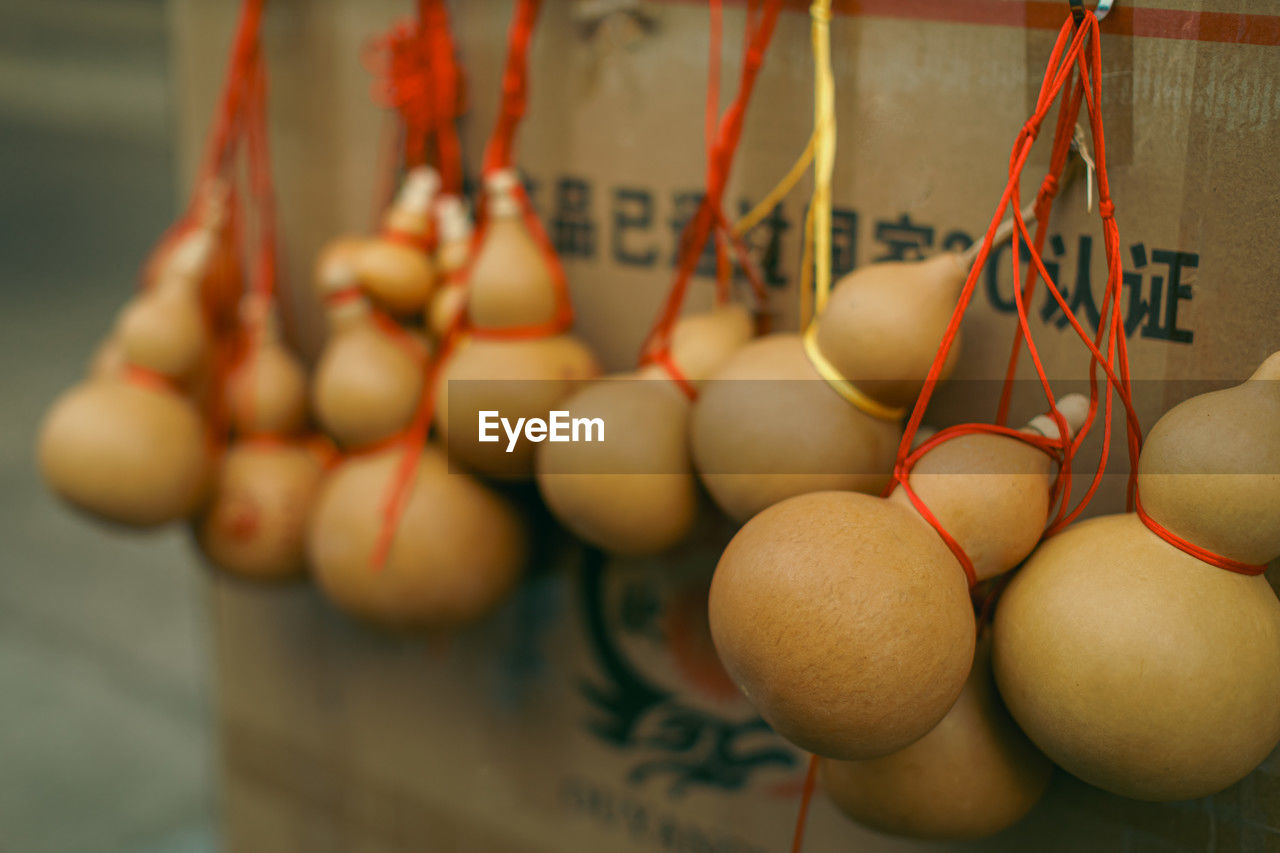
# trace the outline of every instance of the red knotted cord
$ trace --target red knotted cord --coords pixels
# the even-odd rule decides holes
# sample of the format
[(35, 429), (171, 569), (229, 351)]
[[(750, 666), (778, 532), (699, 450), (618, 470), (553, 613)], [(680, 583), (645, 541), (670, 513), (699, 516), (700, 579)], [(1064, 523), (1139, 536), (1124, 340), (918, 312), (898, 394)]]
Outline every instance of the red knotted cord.
[[(203, 162), (187, 207), (177, 222), (164, 233), (144, 266), (142, 285), (146, 288), (156, 281), (158, 269), (181, 240), (197, 227), (208, 227), (201, 209), (216, 185), (226, 183), (225, 219), (217, 225), (215, 252), (205, 261), (210, 265), (221, 264), (228, 256), (237, 256), (240, 245), (240, 224), (237, 199), (231, 179), (238, 142), (246, 135), (255, 99), (261, 97), (260, 33), (265, 0), (244, 0), (234, 32), (227, 72), (214, 117)], [(212, 390), (206, 407), (211, 425), (208, 435), (215, 446), (226, 437), (226, 410), (222, 389), (243, 345), (238, 316), (223, 301), (228, 294), (202, 286), (199, 298), (206, 326), (215, 336), (212, 369)], [(181, 390), (174, 380), (131, 364), (123, 374), (126, 381), (177, 392)]]
[[(464, 110), (463, 79), (453, 39), (445, 0), (418, 0), (416, 20), (398, 22), (386, 34), (370, 41), (363, 53), (364, 65), (375, 77), (370, 92), (375, 102), (396, 112), (400, 118), (399, 139), (405, 166), (412, 168), (434, 161), (445, 193), (460, 194), (462, 179), (461, 150), (457, 129), (457, 120)], [(390, 168), (383, 174), (392, 175), (395, 168)]]
[(240, 134), (245, 112), (244, 103), (253, 84), (250, 78), (259, 51), (261, 24), (266, 0), (244, 0), (233, 40), (227, 75), (197, 187), (204, 184), (207, 180), (222, 174), (230, 167), (237, 138)]
[(445, 0), (419, 0), (419, 16), (427, 33), (427, 40), (434, 77), (434, 137), (437, 159), (436, 168), (440, 175), (442, 192), (451, 195), (460, 195), (462, 191), (462, 150), (456, 121), (465, 110), (464, 78), (461, 70)]
[[(412, 423), (406, 432), (392, 439), (393, 443), (403, 445), (403, 451), (382, 507), (383, 522), (371, 556), (371, 566), (376, 572), (385, 566), (414, 481), (419, 456), (428, 436), (435, 409), (439, 377), (454, 352), (467, 337), (508, 339), (539, 338), (562, 333), (572, 325), (573, 315), (566, 277), (557, 255), (530, 202), (522, 184), (517, 181), (513, 193), (520, 207), (525, 225), (542, 254), (557, 289), (557, 315), (547, 323), (521, 327), (481, 328), (472, 326), (467, 311), (458, 312), (445, 332), (440, 349), (429, 363), (424, 384)], [(502, 84), (502, 101), (498, 119), (486, 149), (484, 164), (485, 174), (510, 168), (515, 134), (527, 108), (528, 51), (540, 7), (540, 0), (518, 0), (509, 33), (508, 50)], [(467, 264), (456, 273), (455, 281), (466, 282), (484, 239), (487, 221), (483, 200), (477, 209), (477, 226), (472, 234)]]
[[(502, 97), (497, 121), (486, 147), (483, 167), (485, 176), (513, 168), (514, 136), (527, 109), (528, 89), (528, 57), (531, 40), (541, 6), (540, 0), (518, 0), (508, 35), (508, 47), (502, 82)], [(521, 181), (515, 181), (513, 196), (521, 211), (523, 223), (538, 249), (551, 276), (556, 293), (555, 315), (546, 322), (519, 326), (483, 327), (472, 324), (467, 311), (465, 327), (470, 336), (481, 339), (535, 339), (561, 334), (573, 325), (574, 315), (567, 279), (559, 257), (534, 209)], [(487, 233), (488, 217), (487, 204), (483, 197), (477, 205), (475, 229), (472, 234), (468, 261), (458, 273), (456, 281), (469, 282), (471, 272)]]
[[(1010, 155), (1009, 179), (906, 428), (890, 488), (900, 485), (913, 505), (935, 529), (962, 566), (971, 585), (977, 582), (972, 562), (910, 486), (909, 475), (916, 461), (928, 450), (959, 435), (983, 433), (1003, 435), (1029, 444), (1051, 455), (1059, 465), (1052, 496), (1059, 509), (1047, 530), (1050, 534), (1077, 517), (1091, 499), (1104, 473), (1108, 455), (1113, 392), (1125, 407), (1133, 483), (1141, 434), (1131, 400), (1128, 363), (1120, 312), (1119, 240), (1105, 167), (1105, 143), (1101, 113), (1101, 77), (1098, 23), (1093, 13), (1086, 13), (1077, 27), (1069, 18), (1055, 41), (1033, 113), (1019, 133)], [(1018, 325), (995, 424), (965, 424), (943, 430), (913, 452), (911, 446), (990, 251), (998, 227), (1007, 209), (1012, 209), (1015, 227), (1011, 254)], [(1092, 338), (1076, 319), (1044, 265), (1041, 254), (1048, 219), (1068, 153), (1071, 135), (1082, 102), (1087, 107), (1094, 143), (1108, 270), (1107, 285), (1098, 329)], [(1090, 352), (1090, 402), (1084, 425), (1071, 437), (1054, 396), (1030, 328), (1027, 309), (1038, 275)], [(1056, 440), (1018, 432), (1005, 426), (1016, 361), (1025, 344), (1060, 435)], [(1050, 108), (1064, 91), (1071, 93), (1061, 100), (1049, 170), (1037, 196), (1036, 210), (1039, 220), (1036, 236), (1032, 237), (1021, 214), (1020, 180), (1026, 161)], [(1074, 509), (1067, 511), (1072, 461), (1093, 424), (1099, 404), (1098, 367), (1105, 373), (1103, 454), (1086, 495)], [(1020, 247), (1025, 241), (1030, 257), (1025, 283), (1021, 276)]]
[(720, 52), (722, 37), (720, 22), (721, 0), (711, 0), (711, 43), (706, 122), (708, 144), (706, 188), (697, 210), (681, 234), (677, 269), (666, 300), (642, 347), (640, 363), (660, 365), (687, 396), (693, 398), (697, 391), (676, 366), (670, 355), (671, 334), (680, 315), (690, 282), (708, 239), (717, 239), (718, 296), (722, 302), (728, 299), (728, 276), (723, 272), (727, 258), (725, 244), (732, 248), (746, 272), (759, 299), (764, 300), (764, 287), (739, 240), (733, 238), (722, 209), (723, 194), (741, 136), (746, 111), (781, 9), (781, 0), (766, 0), (758, 15), (748, 6), (744, 48), (738, 93), (716, 123), (712, 114), (718, 109)]
[(1212, 566), (1238, 574), (1249, 576), (1258, 576), (1266, 572), (1267, 564), (1251, 564), (1235, 560), (1213, 552), (1184, 539), (1161, 525), (1147, 514), (1142, 505), (1140, 499), (1135, 499), (1135, 509), (1136, 513), (1145, 526), (1162, 539), (1182, 551)]

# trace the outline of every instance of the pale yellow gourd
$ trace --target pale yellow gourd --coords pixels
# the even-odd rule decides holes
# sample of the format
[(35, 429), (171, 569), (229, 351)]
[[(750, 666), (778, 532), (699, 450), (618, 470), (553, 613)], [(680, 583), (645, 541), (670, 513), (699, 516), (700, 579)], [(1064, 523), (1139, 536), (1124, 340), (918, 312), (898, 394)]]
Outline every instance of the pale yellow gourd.
[[(552, 513), (574, 533), (594, 545), (616, 553), (635, 556), (660, 553), (682, 542), (694, 527), (700, 502), (689, 454), (687, 426), (690, 398), (655, 364), (638, 372), (592, 384), (568, 398), (562, 405), (575, 418), (598, 418), (605, 426), (604, 442), (543, 443), (537, 447), (537, 476), (539, 488)], [(751, 318), (741, 306), (729, 305), (682, 318), (672, 329), (670, 357), (686, 380), (696, 385), (751, 337)]]
[(973, 668), (957, 700), (939, 724), (913, 744), (885, 756), (857, 761), (820, 760), (821, 787), (834, 804), (851, 819), (875, 830), (910, 837), (935, 840), (964, 840), (988, 837), (1018, 822), (1042, 798), (1052, 774), (1052, 765), (1015, 725), (998, 696), (991, 671), (989, 637), (979, 641)]
[(319, 588), (339, 607), (363, 619), (394, 629), (450, 630), (480, 619), (500, 604), (516, 585), (526, 560), (526, 538), (521, 520), (505, 501), (475, 478), (451, 468), (444, 452), (429, 444), (421, 453), (408, 497), (384, 565), (375, 567), (372, 560), (384, 521), (385, 500), (400, 467), (403, 450), (398, 447), (348, 458), (325, 479), (308, 527), (307, 550)]
[(176, 276), (195, 279), (198, 298), (210, 326), (217, 331), (235, 323), (243, 285), (243, 272), (239, 249), (233, 231), (231, 188), (223, 179), (215, 178), (207, 181), (199, 188), (189, 217), (157, 247), (143, 272), (144, 289), (151, 290), (162, 280)]
[(156, 526), (191, 515), (205, 498), (210, 465), (208, 438), (203, 420), (189, 399), (160, 384), (142, 384), (121, 378), (107, 377), (85, 381), (59, 396), (48, 413), (39, 432), (38, 459), (45, 480), (56, 493), (82, 510), (109, 521), (140, 527)]
[(214, 477), (210, 501), (195, 522), (196, 541), (211, 564), (234, 575), (259, 580), (285, 580), (305, 574), (305, 534), (307, 519), (324, 474), (325, 455), (317, 446), (300, 441), (287, 442), (251, 440), (234, 442), (223, 454)]
[(228, 408), (235, 436), (219, 460), (209, 500), (194, 526), (198, 545), (212, 564), (235, 575), (261, 580), (293, 578), (305, 572), (304, 533), (307, 518), (324, 471), (326, 457), (321, 447), (300, 437), (307, 421), (305, 372), (297, 359), (281, 342), (274, 315), (268, 315), (261, 326), (261, 339), (229, 378), (227, 388)]
[[(759, 513), (738, 532), (720, 559), (712, 585), (709, 614), (713, 636), (725, 668), (773, 729), (799, 746), (822, 756), (849, 760), (881, 756), (905, 747), (935, 727), (955, 702), (971, 669), (974, 645), (974, 621), (964, 569), (937, 532), (906, 500), (827, 490), (787, 499)], [(969, 443), (962, 436), (933, 449), (916, 464), (924, 481), (914, 480), (934, 515), (958, 522), (952, 534), (985, 575), (1008, 571), (1031, 549), (1048, 515), (1012, 503), (1003, 496), (1027, 483), (1048, 493), (1052, 479), (1026, 455), (1043, 453), (1016, 439), (995, 436), (996, 446)], [(952, 486), (931, 480), (929, 458), (940, 453), (945, 461), (936, 468), (968, 471)], [(1060, 404), (1073, 430), (1082, 418), (1075, 399)], [(990, 544), (997, 540), (1026, 543), (1024, 553)], [(986, 517), (982, 524), (968, 520), (970, 512)]]
[(500, 170), (485, 177), (486, 217), (484, 234), (468, 276), (468, 310), (471, 323), (479, 329), (498, 329), (539, 325), (552, 322), (557, 316), (559, 295), (554, 276), (541, 249), (528, 231), (516, 193), (519, 178), (514, 171)]
[(575, 383), (599, 376), (599, 365), (586, 345), (567, 332), (535, 337), (519, 334), (503, 337), (503, 332), (553, 324), (559, 317), (561, 295), (547, 260), (527, 228), (517, 196), (517, 174), (505, 169), (485, 177), (486, 221), (484, 234), (466, 278), (466, 309), (476, 334), (462, 342), (441, 370), (436, 391), (435, 422), (450, 455), (479, 474), (506, 479), (527, 479), (533, 477), (534, 443), (522, 441), (509, 453), (506, 440), (489, 443), (479, 441), (479, 413), (490, 410), (514, 424), (521, 418), (546, 418), (575, 388)]
[(320, 286), (328, 301), (329, 338), (317, 363), (312, 382), (313, 407), (321, 425), (344, 448), (359, 448), (387, 439), (407, 427), (417, 406), (425, 374), (426, 351), (421, 342), (378, 324), (368, 300), (354, 289), (356, 282), (355, 271), (340, 258), (320, 271)]
[[(740, 521), (787, 497), (826, 488), (876, 493), (886, 484), (901, 435), (900, 417), (871, 415), (845, 399), (823, 379), (797, 334), (770, 335), (744, 348), (711, 378), (692, 415), (692, 444), (695, 466), (712, 497), (727, 514)], [(947, 253), (921, 262), (895, 262), (867, 266), (850, 273), (838, 282), (816, 323), (814, 345), (831, 366), (877, 405), (891, 409), (910, 405), (922, 386), (965, 279), (966, 264), (959, 255)], [(944, 366), (943, 376), (949, 375), (959, 351), (958, 338)]]
[(192, 384), (207, 365), (210, 337), (198, 294), (201, 275), (216, 245), (212, 233), (195, 230), (166, 255), (165, 274), (126, 308), (86, 380), (57, 398), (38, 433), (38, 455), (42, 473), (53, 490), (77, 507), (106, 520), (141, 527), (157, 526), (192, 514), (205, 498), (209, 475), (209, 439), (202, 416), (190, 397), (178, 390), (182, 384)]
[(279, 323), (274, 311), (268, 311), (258, 330), (259, 339), (252, 343), (244, 358), (228, 378), (226, 390), (229, 414), (234, 428), (242, 435), (265, 435), (283, 436), (299, 434), (307, 424), (307, 374), (301, 362), (286, 346), (280, 336)]
[[(1078, 523), (1039, 546), (1002, 597), (995, 621), (995, 667), (1000, 689), (1014, 717), (1049, 758), (1090, 783), (1122, 795), (1147, 800), (1192, 799), (1215, 793), (1249, 774), (1280, 742), (1280, 602), (1264, 577), (1242, 575), (1211, 565), (1159, 538), (1134, 513), (1101, 517)], [(1191, 398), (1169, 411), (1152, 428), (1140, 460), (1138, 483), (1142, 504), (1152, 518), (1182, 539), (1236, 561), (1263, 564), (1280, 553), (1280, 353), (1270, 356), (1244, 384)]]
[(188, 381), (198, 372), (210, 349), (210, 331), (200, 299), (200, 277), (216, 248), (215, 234), (199, 229), (188, 235), (170, 257), (165, 273), (149, 288), (133, 299), (121, 313), (112, 337), (119, 344), (124, 362), (178, 382)]
[(361, 243), (355, 251), (352, 260), (360, 286), (375, 304), (397, 315), (419, 314), (429, 302), (437, 281), (435, 264), (426, 249), (435, 239), (435, 226), (432, 212), (439, 185), (439, 177), (431, 168), (423, 166), (410, 170), (393, 203), (384, 216), (382, 233)]

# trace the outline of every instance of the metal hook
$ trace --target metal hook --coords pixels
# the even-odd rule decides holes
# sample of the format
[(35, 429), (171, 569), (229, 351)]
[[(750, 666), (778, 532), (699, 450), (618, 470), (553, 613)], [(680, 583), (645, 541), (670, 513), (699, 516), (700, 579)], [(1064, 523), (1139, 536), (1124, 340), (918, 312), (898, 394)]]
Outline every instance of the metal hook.
[[(1094, 15), (1099, 22), (1105, 18), (1112, 8), (1114, 0), (1098, 0), (1097, 4), (1094, 11)], [(1083, 19), (1085, 11), (1084, 0), (1069, 0), (1070, 10), (1075, 21), (1078, 25)]]

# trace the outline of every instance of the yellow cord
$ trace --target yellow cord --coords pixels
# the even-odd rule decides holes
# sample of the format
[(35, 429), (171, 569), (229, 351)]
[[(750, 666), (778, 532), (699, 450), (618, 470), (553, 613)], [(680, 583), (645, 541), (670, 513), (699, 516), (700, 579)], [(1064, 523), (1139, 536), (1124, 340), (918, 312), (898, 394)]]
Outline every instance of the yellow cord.
[(815, 135), (811, 135), (803, 152), (787, 173), (769, 193), (750, 211), (735, 222), (732, 228), (732, 233), (735, 238), (740, 238), (766, 218), (778, 203), (787, 196), (803, 176), (813, 159), (815, 144)]
[(815, 63), (815, 118), (813, 130), (802, 153), (784, 176), (754, 208), (735, 222), (731, 230), (733, 238), (740, 238), (766, 218), (778, 203), (792, 191), (810, 165), (814, 165), (815, 191), (805, 219), (803, 252), (799, 285), (801, 325), (807, 324), (813, 312), (810, 301), (815, 292), (813, 288), (815, 258), (817, 267), (817, 311), (824, 307), (831, 280), (831, 179), (834, 166), (836, 127), (834, 104), (834, 75), (831, 67), (829, 30), (831, 0), (815, 0), (810, 12), (812, 20), (811, 33)]
[(905, 415), (906, 409), (884, 405), (865, 394), (839, 372), (820, 350), (817, 340), (817, 323), (814, 318), (825, 308), (832, 285), (831, 212), (831, 189), (837, 138), (834, 95), (834, 75), (831, 63), (830, 38), (831, 0), (814, 0), (810, 10), (814, 69), (814, 192), (806, 219), (800, 288), (800, 319), (804, 328), (803, 343), (806, 354), (818, 373), (843, 398), (869, 417), (896, 422)]
[(814, 59), (814, 134), (816, 138), (814, 156), (814, 192), (811, 204), (812, 220), (809, 227), (813, 242), (814, 288), (814, 309), (818, 314), (824, 309), (831, 284), (831, 188), (836, 146), (836, 125), (834, 95), (834, 76), (831, 63), (830, 38), (831, 0), (815, 0), (810, 10), (812, 21), (811, 27)]
[(875, 418), (892, 421), (900, 420), (906, 413), (906, 409), (887, 406), (869, 397), (843, 376), (826, 358), (820, 351), (817, 341), (817, 322), (810, 324), (803, 337), (804, 349), (810, 361), (824, 380), (845, 399), (865, 414)]

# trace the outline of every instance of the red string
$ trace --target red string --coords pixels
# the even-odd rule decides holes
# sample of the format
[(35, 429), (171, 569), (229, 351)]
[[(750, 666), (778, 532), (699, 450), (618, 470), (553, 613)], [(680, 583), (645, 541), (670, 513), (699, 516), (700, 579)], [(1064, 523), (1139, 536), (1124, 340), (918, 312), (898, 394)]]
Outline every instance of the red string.
[(806, 775), (803, 786), (798, 814), (790, 853), (801, 853), (809, 809), (816, 784), (816, 779), (819, 759), (817, 755), (810, 755)]
[(411, 424), (404, 433), (394, 436), (374, 447), (366, 448), (365, 452), (399, 445), (403, 448), (382, 506), (382, 523), (370, 559), (371, 569), (379, 572), (385, 567), (399, 524), (410, 496), (421, 451), (427, 440), (437, 401), (437, 388), (441, 372), (462, 340), (462, 316), (457, 315), (445, 335), (440, 350), (428, 365), (422, 390)]
[[(560, 260), (522, 184), (517, 182), (513, 190), (514, 197), (519, 205), (523, 222), (538, 249), (551, 276), (556, 293), (555, 315), (547, 322), (527, 325), (496, 327), (470, 325), (469, 316), (467, 321), (471, 335), (477, 339), (504, 340), (534, 339), (558, 335), (573, 327), (574, 313), (566, 275)], [(462, 280), (469, 280), (472, 261), (477, 257), (487, 229), (487, 216), (482, 206), (478, 217), (479, 223), (473, 234), (472, 247)]]
[(1267, 564), (1251, 564), (1229, 558), (1197, 545), (1173, 533), (1147, 514), (1140, 501), (1135, 499), (1135, 511), (1145, 526), (1162, 539), (1182, 551), (1202, 561), (1220, 569), (1247, 576), (1255, 576), (1263, 574), (1267, 569)]
[(436, 105), (433, 83), (432, 54), (424, 47), (425, 35), (422, 20), (397, 22), (387, 33), (372, 40), (366, 48), (364, 56), (365, 66), (376, 75), (370, 91), (375, 103), (395, 110), (399, 114), (403, 131), (403, 156), (406, 166), (412, 167), (426, 163), (429, 136), (436, 125), (435, 109)]
[[(519, 338), (542, 337), (561, 333), (572, 324), (573, 315), (563, 268), (522, 186), (517, 182), (514, 192), (526, 227), (542, 253), (557, 288), (558, 296), (556, 317), (548, 323), (524, 327), (472, 328), (466, 311), (460, 312), (451, 322), (439, 351), (428, 366), (422, 392), (410, 427), (392, 441), (403, 445), (403, 452), (394, 473), (382, 507), (382, 524), (371, 557), (371, 567), (378, 572), (385, 566), (415, 478), (418, 457), (427, 439), (434, 414), (439, 376), (455, 350), (467, 335), (489, 338)], [(485, 173), (510, 168), (514, 135), (527, 107), (527, 64), (529, 45), (540, 7), (540, 0), (518, 0), (510, 30), (508, 50), (502, 85), (502, 103), (498, 120), (487, 147), (484, 162)], [(459, 280), (467, 281), (485, 236), (487, 216), (481, 203), (467, 264), (459, 273)]]
[(229, 168), (240, 124), (243, 118), (243, 102), (250, 84), (249, 76), (259, 44), (261, 24), (265, 0), (244, 0), (233, 40), (228, 70), (202, 170), (199, 185)]
[(541, 0), (517, 0), (514, 16), (509, 31), (507, 56), (502, 81), (502, 100), (496, 125), (487, 145), (484, 158), (484, 170), (486, 174), (511, 167), (515, 133), (526, 111), (528, 94), (527, 71), (529, 45), (541, 6)]
[[(529, 45), (541, 5), (540, 0), (518, 0), (508, 37), (508, 49), (502, 84), (502, 100), (498, 119), (487, 145), (484, 161), (484, 175), (512, 168), (513, 137), (527, 109)], [(523, 223), (538, 249), (551, 276), (556, 293), (555, 315), (547, 322), (516, 326), (484, 327), (472, 325), (467, 311), (465, 321), (471, 335), (479, 339), (535, 339), (561, 334), (573, 325), (574, 315), (567, 278), (559, 257), (534, 209), (522, 184), (517, 180), (512, 194), (520, 208)], [(479, 203), (467, 265), (459, 271), (458, 280), (467, 282), (488, 232), (487, 203)]]
[(437, 170), (440, 174), (442, 191), (446, 194), (459, 195), (462, 190), (462, 151), (457, 128), (457, 119), (465, 111), (464, 78), (457, 54), (445, 0), (420, 0), (419, 15), (427, 31), (428, 43), (435, 82), (434, 91), (435, 103), (433, 112), (436, 120), (434, 131), (437, 159)]
[[(901, 486), (912, 503), (939, 534), (960, 563), (971, 585), (977, 580), (970, 559), (909, 486), (910, 469), (926, 451), (958, 435), (980, 433), (997, 434), (1023, 441), (1049, 453), (1059, 464), (1052, 497), (1060, 506), (1049, 532), (1074, 519), (1091, 500), (1105, 470), (1110, 439), (1110, 420), (1113, 392), (1125, 407), (1131, 457), (1131, 478), (1136, 476), (1136, 460), (1142, 435), (1132, 405), (1120, 310), (1119, 242), (1105, 169), (1105, 140), (1102, 126), (1100, 49), (1096, 16), (1089, 12), (1078, 27), (1068, 19), (1055, 41), (1033, 114), (1020, 131), (1010, 155), (1009, 179), (904, 433), (891, 486)], [(913, 452), (911, 445), (945, 363), (1006, 209), (1012, 209), (1015, 226), (1012, 249), (1013, 288), (1018, 325), (995, 424), (967, 424), (944, 430)], [(1044, 266), (1041, 253), (1047, 222), (1067, 155), (1070, 138), (1082, 101), (1087, 107), (1093, 134), (1109, 276), (1099, 326), (1092, 338), (1077, 321)], [(1027, 307), (1039, 277), (1091, 354), (1089, 408), (1084, 425), (1072, 437), (1059, 410), (1030, 328)], [(1025, 344), (1060, 435), (1056, 440), (1026, 434), (1004, 427), (1018, 355)], [(1033, 239), (1020, 212), (1020, 177), (1048, 111), (1064, 90), (1071, 93), (1060, 104), (1049, 171), (1036, 198), (1039, 226)], [(1105, 373), (1103, 456), (1088, 491), (1077, 507), (1067, 512), (1072, 461), (1093, 423), (1099, 402), (1098, 368)], [(1020, 246), (1025, 241), (1030, 257), (1025, 283), (1021, 277)]]
[[(747, 46), (744, 51), (738, 91), (735, 98), (721, 116), (708, 152), (706, 190), (696, 212), (681, 234), (678, 266), (666, 300), (642, 348), (640, 364), (657, 363), (665, 367), (670, 363), (670, 340), (672, 331), (679, 318), (690, 280), (708, 240), (718, 225), (728, 231), (721, 205), (723, 193), (742, 132), (745, 115), (764, 56), (772, 37), (782, 2), (778, 0), (765, 0), (759, 16), (748, 14)], [(712, 69), (718, 69), (718, 37), (714, 20), (720, 2), (713, 0), (713, 40)], [(718, 71), (712, 74), (709, 89), (718, 85)], [(735, 244), (735, 249), (745, 261), (745, 250)], [(744, 269), (751, 269), (750, 263), (744, 263)], [(763, 296), (763, 284), (757, 294)], [(712, 106), (709, 92), (708, 109)]]
[(417, 0), (417, 19), (398, 22), (385, 34), (370, 41), (364, 50), (363, 62), (375, 78), (370, 93), (376, 103), (396, 111), (400, 118), (404, 164), (410, 168), (429, 163), (433, 143), (436, 164), (445, 192), (458, 193), (462, 186), (461, 150), (456, 123), (464, 108), (462, 73), (457, 57), (444, 0)]

